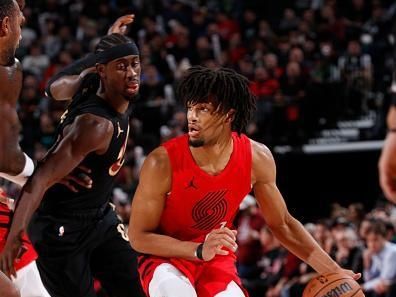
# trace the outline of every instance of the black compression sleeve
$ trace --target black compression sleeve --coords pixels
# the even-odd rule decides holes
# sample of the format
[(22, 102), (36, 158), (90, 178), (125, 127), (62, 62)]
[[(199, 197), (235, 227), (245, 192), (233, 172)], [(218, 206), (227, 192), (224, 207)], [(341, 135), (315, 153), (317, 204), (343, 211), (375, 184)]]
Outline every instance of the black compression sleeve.
[(52, 97), (50, 90), (51, 84), (55, 81), (64, 76), (74, 75), (78, 75), (79, 74), (86, 69), (92, 67), (96, 64), (96, 58), (95, 54), (91, 53), (84, 57), (75, 61), (71, 64), (62, 69), (62, 70), (53, 76), (51, 78), (48, 82), (45, 89), (47, 96)]

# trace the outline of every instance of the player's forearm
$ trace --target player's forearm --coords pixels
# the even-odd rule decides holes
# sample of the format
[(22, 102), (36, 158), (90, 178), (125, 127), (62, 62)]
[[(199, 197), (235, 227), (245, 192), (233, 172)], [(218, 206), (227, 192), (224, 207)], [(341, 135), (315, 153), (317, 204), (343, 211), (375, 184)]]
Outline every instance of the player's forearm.
[(29, 176), (33, 173), (34, 169), (34, 164), (30, 157), (28, 156), (24, 153), (22, 153), (22, 155), (19, 154), (13, 158), (7, 160), (13, 160), (13, 162), (9, 162), (7, 161), (5, 162), (12, 163), (14, 167), (13, 170), (4, 170), (4, 172), (0, 172), (0, 177), (8, 180), (21, 186), (23, 186), (26, 182)]
[(142, 253), (147, 254), (163, 257), (172, 258), (182, 258), (188, 260), (196, 260), (195, 252), (199, 243), (187, 241), (181, 241), (171, 237), (159, 234), (153, 233), (143, 233), (138, 235), (131, 232), (131, 228), (129, 233), (129, 237), (132, 247), (137, 251)]
[(286, 223), (281, 226), (275, 226), (271, 228), (272, 231), (276, 237), (282, 244), (286, 248), (312, 267), (317, 272), (321, 274), (340, 269), (339, 265), (333, 260), (330, 257), (318, 244), (314, 239), (304, 228), (299, 221), (289, 215)]
[[(46, 91), (47, 95), (57, 100), (64, 100), (71, 99), (77, 90), (86, 74), (92, 72), (96, 63), (96, 59), (95, 54), (91, 53), (80, 59), (74, 62), (70, 65), (66, 67), (59, 72), (50, 79), (46, 87)], [(69, 89), (66, 88), (73, 88)]]
[(389, 110), (387, 116), (387, 125), (388, 129), (396, 129), (396, 104), (394, 105), (392, 105)]
[(0, 151), (0, 172), (5, 173), (11, 175), (17, 175), (22, 172), (25, 164), (25, 157), (22, 151), (19, 147), (19, 146), (15, 148), (8, 147), (4, 147), (3, 145), (4, 150)]
[(33, 214), (40, 204), (46, 189), (43, 182), (39, 180), (39, 174), (35, 174), (27, 183), (23, 189), (21, 194), (19, 198), (16, 203), (12, 224), (10, 230), (8, 237), (11, 241), (15, 240), (21, 236), (26, 229), (30, 221)]
[(56, 100), (68, 100), (72, 98), (74, 94), (76, 94), (77, 91), (81, 84), (83, 79), (78, 75), (72, 75), (70, 76), (64, 76), (53, 82), (49, 87), (50, 93), (52, 98)]

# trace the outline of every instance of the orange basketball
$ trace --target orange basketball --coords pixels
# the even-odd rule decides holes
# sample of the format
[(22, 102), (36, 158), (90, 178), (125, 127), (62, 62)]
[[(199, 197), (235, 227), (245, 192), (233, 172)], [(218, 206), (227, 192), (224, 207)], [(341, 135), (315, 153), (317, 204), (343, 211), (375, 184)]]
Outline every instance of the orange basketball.
[(360, 285), (351, 277), (347, 275), (338, 273), (329, 273), (327, 274), (318, 276), (314, 278), (309, 282), (304, 290), (303, 297), (363, 297), (365, 296), (362, 291)]

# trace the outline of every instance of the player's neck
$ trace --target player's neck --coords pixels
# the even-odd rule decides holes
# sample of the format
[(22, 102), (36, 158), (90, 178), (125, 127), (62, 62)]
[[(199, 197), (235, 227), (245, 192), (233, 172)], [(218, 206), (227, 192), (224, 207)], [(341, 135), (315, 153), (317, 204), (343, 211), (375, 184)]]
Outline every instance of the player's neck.
[(114, 93), (108, 90), (104, 90), (101, 86), (97, 92), (97, 96), (101, 97), (104, 101), (105, 101), (117, 112), (121, 114), (125, 113), (127, 111), (129, 104), (130, 103), (126, 100), (120, 95), (114, 95)]
[[(0, 50), (0, 66), (10, 66), (14, 64), (15, 60), (15, 58), (10, 56), (9, 52), (8, 52), (5, 50)], [(0, 47), (1, 49), (1, 44)]]
[(190, 147), (191, 152), (194, 159), (197, 165), (203, 170), (210, 174), (215, 175), (221, 172), (227, 165), (232, 153), (233, 149), (233, 140), (231, 134), (218, 139), (215, 143), (211, 144), (206, 144), (201, 147)]

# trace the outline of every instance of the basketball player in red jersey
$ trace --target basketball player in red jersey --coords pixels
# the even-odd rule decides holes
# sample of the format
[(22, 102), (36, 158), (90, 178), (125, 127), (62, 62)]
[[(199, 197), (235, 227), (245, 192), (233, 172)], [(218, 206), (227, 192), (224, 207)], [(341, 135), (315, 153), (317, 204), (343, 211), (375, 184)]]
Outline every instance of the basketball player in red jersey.
[(255, 99), (249, 89), (247, 79), (231, 70), (225, 69), (212, 70), (198, 66), (190, 68), (180, 83), (178, 92), (187, 107), (188, 134), (169, 141), (153, 151), (146, 159), (141, 171), (139, 185), (133, 199), (129, 235), (133, 248), (146, 255), (140, 257), (139, 264), (140, 277), (146, 293), (151, 297), (170, 296), (229, 297), (246, 296), (235, 268), (236, 233), (232, 228), (232, 222), (244, 197), (253, 189), (268, 226), (284, 246), (310, 265), (319, 273), (339, 271), (358, 279), (361, 275), (348, 270), (344, 270), (325, 253), (297, 220), (291, 216), (275, 183), (276, 175), (275, 162), (267, 147), (250, 139), (241, 133), (249, 122), (250, 115), (255, 105)]

